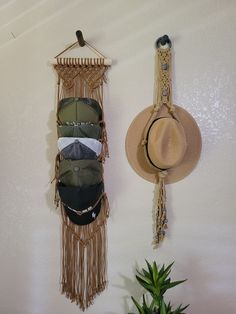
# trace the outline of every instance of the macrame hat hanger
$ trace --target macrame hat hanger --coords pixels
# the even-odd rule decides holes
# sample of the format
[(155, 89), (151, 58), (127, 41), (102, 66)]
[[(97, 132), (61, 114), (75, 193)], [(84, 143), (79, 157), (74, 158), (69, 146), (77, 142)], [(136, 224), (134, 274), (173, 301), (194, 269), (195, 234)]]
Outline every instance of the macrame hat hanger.
[(173, 183), (182, 179), (192, 172), (199, 159), (201, 150), (201, 135), (197, 124), (193, 117), (185, 109), (173, 104), (172, 99), (171, 70), (171, 42), (168, 36), (165, 35), (156, 41), (156, 53), (154, 103), (137, 115), (131, 124), (127, 132), (125, 145), (127, 158), (131, 166), (138, 175), (151, 182), (157, 183), (158, 187), (155, 199), (154, 222), (154, 230), (153, 243), (154, 247), (158, 246), (164, 238), (167, 227), (166, 200), (165, 184)]
[[(106, 82), (106, 73), (112, 62), (84, 39), (81, 30), (76, 32), (77, 41), (70, 45), (58, 54), (52, 62), (57, 73), (57, 111), (56, 115), (58, 136), (58, 152), (55, 162), (55, 205), (60, 206), (62, 221), (62, 244), (61, 291), (71, 302), (75, 302), (83, 311), (92, 304), (96, 296), (104, 290), (107, 284), (107, 243), (106, 226), (109, 213), (109, 206), (104, 186), (103, 165), (108, 154), (107, 136), (104, 116), (103, 99), (103, 87)], [(86, 46), (95, 54), (94, 58), (63, 57), (62, 54), (79, 45), (81, 47)]]

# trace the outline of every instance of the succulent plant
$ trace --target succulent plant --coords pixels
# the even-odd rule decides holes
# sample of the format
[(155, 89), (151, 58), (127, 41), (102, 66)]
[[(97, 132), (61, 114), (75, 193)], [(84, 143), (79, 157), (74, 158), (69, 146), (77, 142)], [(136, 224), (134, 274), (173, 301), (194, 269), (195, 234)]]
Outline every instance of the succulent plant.
[[(145, 294), (143, 294), (141, 304), (136, 301), (134, 297), (131, 297), (134, 303), (140, 314), (186, 314), (183, 312), (189, 305), (185, 306), (179, 305), (175, 310), (169, 301), (167, 305), (164, 300), (164, 295), (167, 290), (172, 288), (186, 281), (187, 280), (175, 281), (171, 281), (171, 278), (169, 276), (174, 262), (166, 267), (163, 264), (161, 268), (159, 268), (154, 260), (152, 265), (146, 260), (147, 269), (142, 268), (142, 270), (137, 272), (136, 278), (139, 284), (146, 290), (146, 294), (150, 294), (152, 301), (148, 303), (147, 299)], [(134, 314), (133, 312), (128, 314)]]

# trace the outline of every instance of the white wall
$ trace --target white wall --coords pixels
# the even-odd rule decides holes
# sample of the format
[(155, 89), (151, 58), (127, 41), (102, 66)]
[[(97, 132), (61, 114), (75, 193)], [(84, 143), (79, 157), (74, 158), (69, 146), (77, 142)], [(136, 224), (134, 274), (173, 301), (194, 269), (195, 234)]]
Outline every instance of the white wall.
[[(174, 289), (169, 296), (174, 304), (190, 303), (189, 314), (236, 313), (235, 296), (236, 218), (235, 197), (236, 175), (235, 159), (236, 151), (236, 97), (235, 18), (236, 2), (229, 0), (183, 0), (175, 1), (133, 0), (29, 1), (2, 1), (7, 5), (0, 7), (1, 24), (0, 29), (0, 150), (0, 202), (0, 314), (47, 314), (80, 313), (79, 309), (59, 293), (60, 259), (60, 219), (53, 206), (53, 188), (49, 184), (53, 171), (54, 157), (56, 152), (55, 102), (56, 76), (47, 62), (69, 43), (75, 41), (75, 30), (82, 29), (86, 39), (115, 61), (108, 74), (109, 80), (106, 88), (105, 109), (110, 145), (110, 157), (105, 166), (106, 185), (111, 207), (111, 213), (108, 225), (108, 239), (109, 285), (107, 290), (99, 296), (87, 313), (119, 314), (134, 310), (129, 295), (139, 296), (141, 292), (134, 279), (134, 268), (144, 265), (144, 259), (155, 260), (160, 264), (175, 261), (173, 279), (188, 279), (187, 283)], [(176, 104), (181, 105), (195, 117), (202, 131), (203, 147), (200, 161), (194, 172), (185, 179), (167, 188), (169, 225), (168, 236), (161, 248), (155, 252), (151, 247), (152, 233), (151, 211), (154, 186), (136, 175), (127, 162), (124, 146), (126, 132), (135, 115), (153, 102), (154, 41), (166, 32), (173, 40), (174, 62), (173, 90)], [(83, 48), (78, 48), (78, 56), (84, 53)]]

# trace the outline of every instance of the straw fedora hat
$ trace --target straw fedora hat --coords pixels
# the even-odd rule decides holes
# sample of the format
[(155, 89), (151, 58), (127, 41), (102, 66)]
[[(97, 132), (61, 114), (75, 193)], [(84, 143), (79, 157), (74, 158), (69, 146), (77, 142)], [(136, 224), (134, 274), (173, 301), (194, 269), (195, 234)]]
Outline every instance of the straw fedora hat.
[(201, 151), (201, 136), (199, 128), (193, 117), (184, 109), (176, 105), (174, 106), (177, 119), (170, 116), (166, 107), (162, 107), (155, 117), (154, 121), (148, 125), (147, 134), (147, 143), (143, 144), (145, 130), (149, 121), (150, 117), (153, 113), (154, 107), (150, 106), (146, 108), (135, 117), (128, 130), (126, 137), (125, 146), (127, 158), (131, 166), (139, 176), (151, 182), (156, 182), (157, 178), (157, 172), (160, 170), (168, 170), (165, 180), (165, 184), (177, 182), (182, 179), (192, 172), (196, 165), (199, 159)]

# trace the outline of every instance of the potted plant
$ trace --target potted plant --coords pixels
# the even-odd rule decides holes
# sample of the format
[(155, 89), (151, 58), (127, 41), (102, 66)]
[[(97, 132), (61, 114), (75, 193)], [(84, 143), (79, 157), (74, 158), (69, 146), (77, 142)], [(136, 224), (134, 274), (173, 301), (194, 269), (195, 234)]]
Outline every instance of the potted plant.
[[(164, 299), (164, 295), (167, 290), (172, 288), (186, 281), (187, 280), (175, 281), (171, 281), (171, 278), (169, 276), (174, 262), (167, 266), (158, 267), (155, 260), (152, 265), (146, 260), (147, 268), (140, 271), (137, 270), (136, 278), (138, 282), (146, 291), (143, 295), (141, 304), (136, 301), (134, 297), (131, 297), (134, 303), (140, 314), (185, 314), (183, 311), (190, 305), (184, 306), (180, 305), (174, 310), (171, 303), (166, 303)], [(147, 295), (149, 295), (149, 302)], [(128, 314), (134, 314), (133, 312)]]

